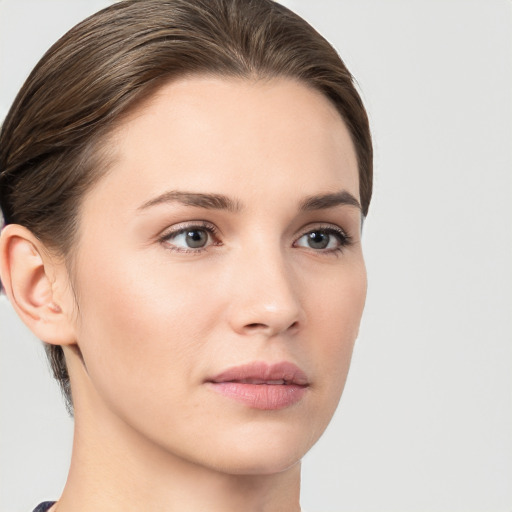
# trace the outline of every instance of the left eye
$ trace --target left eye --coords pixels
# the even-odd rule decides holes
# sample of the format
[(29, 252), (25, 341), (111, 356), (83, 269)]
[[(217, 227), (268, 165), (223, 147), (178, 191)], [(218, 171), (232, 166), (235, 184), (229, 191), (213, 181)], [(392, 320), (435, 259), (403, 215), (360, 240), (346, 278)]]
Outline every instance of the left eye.
[(334, 250), (339, 249), (348, 244), (348, 237), (343, 232), (332, 229), (316, 229), (308, 232), (300, 237), (297, 241), (295, 245), (317, 250)]

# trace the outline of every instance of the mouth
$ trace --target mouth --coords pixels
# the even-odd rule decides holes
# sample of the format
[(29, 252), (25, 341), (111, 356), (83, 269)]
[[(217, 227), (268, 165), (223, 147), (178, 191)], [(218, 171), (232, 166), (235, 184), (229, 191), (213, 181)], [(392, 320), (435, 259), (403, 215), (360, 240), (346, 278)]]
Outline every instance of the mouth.
[(283, 362), (275, 364), (268, 364), (264, 362), (254, 362), (249, 364), (230, 368), (207, 380), (206, 384), (213, 390), (227, 398), (234, 400), (251, 408), (265, 410), (275, 410), (287, 408), (301, 401), (309, 386), (308, 376), (295, 364), (288, 362)]

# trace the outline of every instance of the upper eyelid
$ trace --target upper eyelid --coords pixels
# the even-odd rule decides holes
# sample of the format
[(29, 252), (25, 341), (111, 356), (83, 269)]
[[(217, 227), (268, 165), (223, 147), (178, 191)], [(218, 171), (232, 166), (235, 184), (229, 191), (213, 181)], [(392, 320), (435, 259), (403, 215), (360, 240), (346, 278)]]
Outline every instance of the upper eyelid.
[(347, 230), (340, 226), (332, 223), (323, 223), (319, 222), (321, 223), (316, 223), (308, 225), (301, 229), (299, 233), (303, 233), (299, 237), (299, 238), (312, 231), (316, 230), (323, 231), (321, 230), (328, 231), (332, 231), (343, 234), (345, 237), (350, 238), (350, 235)]
[(187, 221), (185, 222), (176, 224), (168, 227), (161, 231), (157, 238), (160, 239), (168, 237), (171, 235), (177, 235), (183, 232), (188, 229), (201, 229), (205, 230), (214, 235), (221, 231), (213, 224), (207, 221)]

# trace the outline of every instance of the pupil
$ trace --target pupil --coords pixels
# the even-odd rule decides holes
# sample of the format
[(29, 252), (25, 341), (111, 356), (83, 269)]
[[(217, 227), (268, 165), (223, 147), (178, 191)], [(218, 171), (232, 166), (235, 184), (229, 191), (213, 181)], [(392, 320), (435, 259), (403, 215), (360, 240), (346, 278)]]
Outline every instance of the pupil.
[(308, 237), (308, 244), (311, 248), (320, 249), (326, 248), (329, 242), (329, 234), (322, 232), (311, 232)]
[(207, 235), (205, 231), (201, 230), (192, 230), (187, 232), (186, 239), (187, 245), (192, 248), (196, 248), (203, 247), (206, 243), (207, 239)]

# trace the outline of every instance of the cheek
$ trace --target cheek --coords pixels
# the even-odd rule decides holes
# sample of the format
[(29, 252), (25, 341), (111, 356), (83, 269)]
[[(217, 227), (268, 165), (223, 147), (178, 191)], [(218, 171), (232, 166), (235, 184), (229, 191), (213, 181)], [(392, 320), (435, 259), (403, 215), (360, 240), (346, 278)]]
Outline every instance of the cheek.
[(82, 278), (78, 284), (81, 318), (78, 341), (93, 382), (105, 393), (116, 393), (116, 401), (121, 393), (130, 394), (132, 401), (136, 394), (150, 393), (160, 396), (167, 389), (175, 389), (178, 393), (180, 385), (186, 385), (188, 379), (194, 379), (199, 348), (212, 328), (216, 313), (208, 306), (209, 296), (205, 296), (203, 289), (190, 281), (184, 272), (176, 272), (171, 275), (170, 267), (162, 268), (155, 264), (124, 260), (115, 265), (102, 264), (100, 268), (84, 265), (82, 276), (95, 275), (94, 282)]
[(308, 307), (309, 319), (328, 334), (326, 338), (340, 341), (345, 340), (354, 340), (357, 335), (366, 297), (367, 282), (365, 266), (362, 258), (352, 259), (345, 264), (335, 268), (321, 280), (312, 276), (311, 281), (305, 284), (305, 290), (310, 303)]
[(329, 379), (323, 380), (333, 396), (338, 398), (343, 388), (350, 363), (353, 347), (359, 331), (360, 322), (365, 303), (367, 283), (364, 264), (362, 259), (345, 267), (330, 278), (324, 287), (311, 298), (310, 313), (311, 330), (318, 339), (317, 348), (318, 352), (316, 372), (329, 375)]
[(325, 280), (313, 286), (310, 282), (307, 289), (316, 291), (309, 294), (307, 302), (308, 321), (304, 335), (303, 342), (308, 355), (307, 359), (311, 364), (311, 369), (315, 377), (312, 392), (314, 398), (311, 402), (313, 409), (309, 416), (309, 424), (311, 439), (318, 439), (329, 423), (337, 407), (343, 391), (349, 369), (354, 343), (357, 336), (366, 296), (366, 272), (362, 258), (337, 269)]

